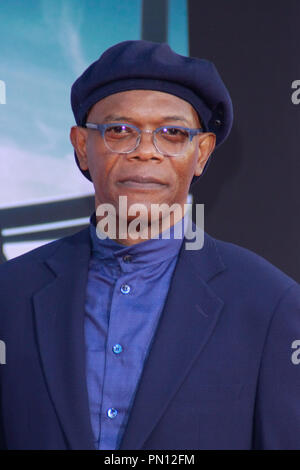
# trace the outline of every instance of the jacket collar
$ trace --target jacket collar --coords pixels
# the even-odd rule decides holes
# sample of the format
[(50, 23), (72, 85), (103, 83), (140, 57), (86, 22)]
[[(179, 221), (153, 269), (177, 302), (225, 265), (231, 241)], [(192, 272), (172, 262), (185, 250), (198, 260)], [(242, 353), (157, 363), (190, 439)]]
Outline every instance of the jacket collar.
[(212, 278), (226, 269), (225, 265), (218, 253), (214, 239), (206, 234), (203, 250), (193, 251), (185, 250), (183, 243), (163, 311), (161, 316), (148, 359), (144, 366), (143, 372), (135, 398), (134, 403), (121, 444), (120, 449), (141, 449), (162, 416), (167, 406), (181, 385), (196, 359), (200, 354), (213, 332), (224, 304), (223, 300), (217, 296), (208, 283)]
[(54, 253), (44, 260), (46, 270), (51, 270), (53, 277), (43, 288), (34, 295), (34, 303), (37, 337), (45, 379), (62, 428), (71, 449), (93, 449), (93, 436), (91, 427), (85, 371), (84, 316), (85, 293), (91, 249), (88, 228), (72, 236), (65, 238), (58, 246)]

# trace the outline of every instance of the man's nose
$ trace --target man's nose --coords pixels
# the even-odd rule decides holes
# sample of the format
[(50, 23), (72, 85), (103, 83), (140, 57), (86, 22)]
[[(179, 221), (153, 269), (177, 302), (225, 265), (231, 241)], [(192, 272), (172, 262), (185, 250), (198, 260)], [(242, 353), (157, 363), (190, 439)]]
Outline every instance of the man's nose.
[(141, 134), (137, 148), (133, 151), (128, 154), (128, 157), (138, 159), (145, 160), (150, 159), (161, 160), (164, 158), (162, 154), (158, 152), (154, 144), (153, 134), (152, 131), (144, 130)]

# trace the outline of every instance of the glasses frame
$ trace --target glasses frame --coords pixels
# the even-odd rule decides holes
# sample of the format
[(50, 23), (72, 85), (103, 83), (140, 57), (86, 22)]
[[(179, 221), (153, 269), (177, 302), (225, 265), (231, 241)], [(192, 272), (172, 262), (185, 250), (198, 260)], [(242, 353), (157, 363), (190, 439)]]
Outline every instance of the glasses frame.
[[(84, 127), (91, 129), (98, 130), (102, 137), (106, 146), (111, 152), (115, 153), (128, 154), (136, 150), (140, 144), (141, 138), (142, 133), (147, 133), (152, 134), (152, 140), (153, 144), (158, 152), (163, 155), (167, 155), (159, 149), (156, 142), (155, 136), (160, 130), (165, 129), (170, 129), (174, 128), (186, 131), (189, 135), (189, 139), (187, 144), (191, 142), (194, 137), (199, 134), (204, 132), (204, 130), (200, 128), (190, 128), (179, 126), (173, 125), (161, 126), (152, 131), (150, 130), (142, 130), (132, 124), (124, 123), (112, 123), (98, 124), (87, 122)], [(135, 147), (128, 151), (117, 151), (110, 148), (104, 136), (105, 132), (108, 127), (116, 126), (123, 126), (129, 127), (137, 131), (138, 135)], [(175, 154), (169, 156), (180, 156), (185, 152), (187, 145), (182, 152)]]

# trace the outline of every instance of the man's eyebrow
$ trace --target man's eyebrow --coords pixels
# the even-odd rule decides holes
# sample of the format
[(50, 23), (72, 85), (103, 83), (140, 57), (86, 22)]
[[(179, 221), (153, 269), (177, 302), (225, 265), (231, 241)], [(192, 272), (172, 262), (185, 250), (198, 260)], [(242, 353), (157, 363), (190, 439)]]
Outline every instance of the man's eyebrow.
[(111, 114), (110, 114), (106, 116), (105, 117), (103, 121), (104, 122), (118, 121), (131, 122), (133, 121), (133, 119), (127, 116), (122, 116)]
[[(132, 122), (136, 121), (132, 118), (128, 116), (122, 116), (114, 114), (110, 114), (106, 116), (105, 117), (103, 121), (104, 122), (119, 121), (119, 122), (123, 121), (124, 122)], [(190, 125), (189, 123), (184, 116), (176, 115), (170, 115), (168, 116), (162, 116), (158, 118), (158, 121), (184, 121), (189, 127)]]
[(189, 123), (184, 116), (176, 115), (172, 115), (170, 116), (164, 116), (162, 119), (162, 120), (167, 121), (184, 121), (189, 127), (190, 125)]

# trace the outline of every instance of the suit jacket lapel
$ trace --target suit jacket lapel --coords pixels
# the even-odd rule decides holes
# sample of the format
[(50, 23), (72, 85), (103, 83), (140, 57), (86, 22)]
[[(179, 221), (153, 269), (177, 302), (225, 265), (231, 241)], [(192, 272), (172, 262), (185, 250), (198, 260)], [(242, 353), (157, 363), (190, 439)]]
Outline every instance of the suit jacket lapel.
[[(84, 313), (85, 295), (90, 253), (89, 229), (85, 229), (62, 243), (51, 257), (44, 261), (53, 274), (53, 279), (41, 290), (34, 295), (34, 302), (37, 336), (40, 352), (42, 365), (50, 396), (56, 409), (63, 430), (71, 448), (76, 449), (93, 449), (93, 437), (90, 422), (90, 415), (86, 382), (85, 366)], [(49, 280), (49, 271), (46, 276)]]
[(212, 333), (223, 305), (223, 301), (217, 297), (206, 282), (216, 274), (224, 270), (225, 266), (217, 253), (214, 240), (206, 234), (204, 247), (197, 251), (186, 251), (183, 244), (165, 305), (152, 346), (151, 351), (146, 362), (134, 402), (133, 408), (119, 449), (140, 449), (162, 415), (166, 407), (176, 392)]

